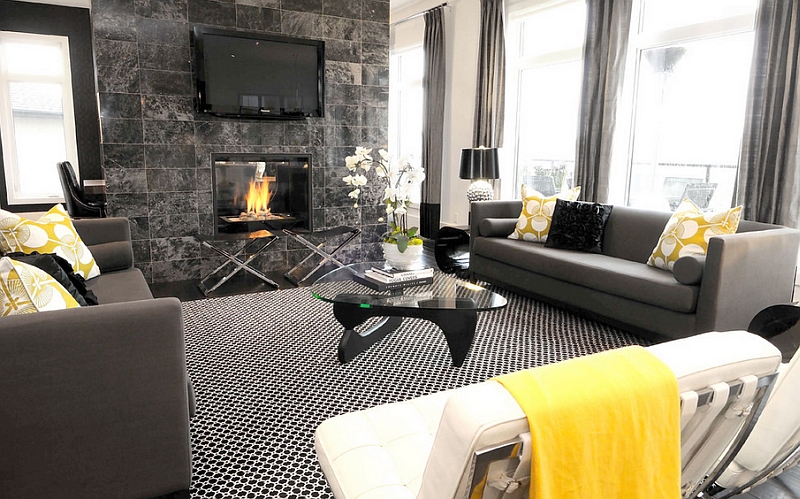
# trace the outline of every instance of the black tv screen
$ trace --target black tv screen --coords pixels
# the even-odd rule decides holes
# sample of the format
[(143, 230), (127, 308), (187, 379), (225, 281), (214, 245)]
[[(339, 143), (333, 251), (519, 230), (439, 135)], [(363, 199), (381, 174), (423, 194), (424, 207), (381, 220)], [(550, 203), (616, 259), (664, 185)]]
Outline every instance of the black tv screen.
[(198, 111), (220, 116), (298, 119), (309, 117), (322, 117), (324, 113), (324, 41), (198, 27), (194, 27), (195, 63)]

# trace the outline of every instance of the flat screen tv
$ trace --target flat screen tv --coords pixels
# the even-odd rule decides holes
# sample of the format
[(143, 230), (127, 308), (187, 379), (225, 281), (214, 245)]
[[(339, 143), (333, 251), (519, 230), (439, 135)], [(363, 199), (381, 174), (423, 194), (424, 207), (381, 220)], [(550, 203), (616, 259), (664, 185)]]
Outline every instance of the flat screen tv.
[(324, 116), (324, 41), (210, 28), (196, 26), (193, 30), (195, 52), (194, 63), (197, 91), (197, 111), (227, 117), (298, 119)]

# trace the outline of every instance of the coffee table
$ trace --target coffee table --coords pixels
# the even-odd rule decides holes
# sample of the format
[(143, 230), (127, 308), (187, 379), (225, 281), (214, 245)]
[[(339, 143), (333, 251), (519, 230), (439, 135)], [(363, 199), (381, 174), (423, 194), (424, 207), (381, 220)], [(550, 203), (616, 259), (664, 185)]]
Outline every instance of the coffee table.
[[(310, 288), (313, 295), (317, 298), (333, 304), (334, 317), (345, 328), (338, 349), (338, 358), (341, 363), (348, 362), (393, 331), (401, 324), (404, 317), (421, 318), (435, 323), (442, 331), (446, 339), (454, 366), (458, 367), (462, 365), (471, 346), (476, 329), (478, 312), (496, 310), (506, 306), (506, 298), (470, 282), (446, 275), (436, 269), (432, 284), (380, 292), (371, 289), (353, 280), (353, 275), (376, 266), (384, 267), (383, 261), (349, 265), (332, 271), (318, 279)], [(384, 317), (377, 324), (362, 332), (358, 332), (354, 329), (371, 317)]]

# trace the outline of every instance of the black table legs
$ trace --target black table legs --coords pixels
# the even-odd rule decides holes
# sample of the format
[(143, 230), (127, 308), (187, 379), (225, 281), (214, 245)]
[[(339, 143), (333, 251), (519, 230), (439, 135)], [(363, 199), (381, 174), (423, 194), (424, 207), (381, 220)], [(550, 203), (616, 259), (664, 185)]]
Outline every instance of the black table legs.
[[(345, 328), (338, 350), (338, 358), (341, 363), (348, 362), (393, 331), (401, 324), (403, 317), (421, 318), (433, 322), (442, 330), (448, 345), (454, 366), (459, 367), (463, 364), (473, 340), (477, 323), (477, 310), (473, 308), (445, 309), (382, 307), (378, 310), (356, 304), (337, 302), (334, 306), (334, 316)], [(386, 317), (377, 324), (363, 333), (356, 332), (354, 328), (374, 316)]]

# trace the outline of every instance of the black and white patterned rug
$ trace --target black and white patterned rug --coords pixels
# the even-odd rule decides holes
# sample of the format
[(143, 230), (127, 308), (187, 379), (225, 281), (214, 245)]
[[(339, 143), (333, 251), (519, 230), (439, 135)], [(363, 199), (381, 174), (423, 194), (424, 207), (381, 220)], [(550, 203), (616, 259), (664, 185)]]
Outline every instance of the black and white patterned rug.
[(540, 302), (500, 290), (508, 299), (508, 306), (500, 311), (480, 313), (474, 343), (462, 368), (453, 367), (444, 337), (434, 324), (419, 319), (406, 319), (398, 330), (349, 363), (340, 366), (336, 354), (342, 328), (333, 318), (332, 305), (313, 298), (307, 288), (296, 289), (184, 302), (188, 366), (197, 394), (198, 411), (192, 422), (193, 468), (192, 498), (333, 498), (317, 462), (313, 446), (313, 432), (322, 421), (335, 415), (482, 381), (500, 374), (631, 344), (645, 344), (644, 340)]

